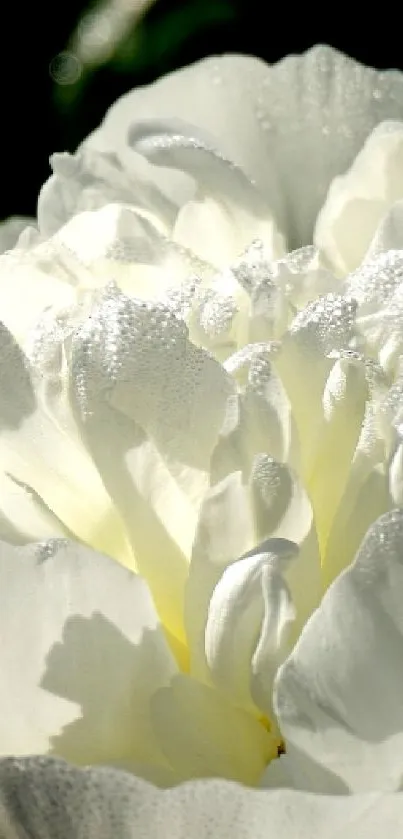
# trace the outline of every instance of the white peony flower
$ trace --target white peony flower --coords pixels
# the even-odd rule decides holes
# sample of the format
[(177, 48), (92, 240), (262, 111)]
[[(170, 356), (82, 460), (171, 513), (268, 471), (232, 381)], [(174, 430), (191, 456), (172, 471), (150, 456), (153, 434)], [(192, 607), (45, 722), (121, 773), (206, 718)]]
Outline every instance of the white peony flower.
[[(403, 252), (400, 248), (401, 127), (394, 120), (403, 110), (401, 74), (371, 72), (328, 50), (320, 49), (271, 68), (245, 57), (209, 59), (122, 99), (75, 157), (59, 156), (39, 201), (39, 231), (25, 229), (15, 248), (0, 258), (0, 504), (1, 754), (15, 757), (0, 762), (0, 825), (4, 836), (76, 836), (78, 823), (86, 836), (156, 836), (169, 825), (171, 836), (312, 836), (378, 836), (380, 826), (395, 836), (403, 823), (402, 707), (403, 475), (402, 412), (403, 372)], [(159, 793), (148, 784), (176, 788)]]

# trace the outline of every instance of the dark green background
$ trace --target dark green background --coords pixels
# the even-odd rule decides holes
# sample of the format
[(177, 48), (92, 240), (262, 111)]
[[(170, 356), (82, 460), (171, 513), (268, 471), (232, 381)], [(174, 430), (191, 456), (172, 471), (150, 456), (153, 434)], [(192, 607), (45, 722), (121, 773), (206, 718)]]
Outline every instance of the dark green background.
[(2, 12), (3, 22), (0, 57), (1, 89), (1, 151), (2, 171), (0, 195), (0, 218), (12, 214), (34, 214), (38, 189), (49, 174), (48, 156), (53, 150), (73, 150), (84, 136), (98, 124), (107, 108), (119, 95), (136, 85), (150, 82), (160, 75), (211, 53), (237, 51), (257, 55), (272, 63), (290, 52), (301, 52), (317, 42), (329, 43), (368, 64), (379, 67), (403, 67), (403, 52), (400, 26), (386, 6), (373, 14), (367, 5), (357, 12), (353, 4), (346, 9), (338, 4), (314, 7), (247, 0), (158, 0), (135, 31), (135, 36), (128, 34), (112, 62), (82, 79), (79, 85), (63, 88), (52, 80), (49, 66), (56, 55), (65, 49), (70, 36), (88, 4), (78, 0), (56, 1), (52, 6), (35, 2), (13, 3), (9, 0)]

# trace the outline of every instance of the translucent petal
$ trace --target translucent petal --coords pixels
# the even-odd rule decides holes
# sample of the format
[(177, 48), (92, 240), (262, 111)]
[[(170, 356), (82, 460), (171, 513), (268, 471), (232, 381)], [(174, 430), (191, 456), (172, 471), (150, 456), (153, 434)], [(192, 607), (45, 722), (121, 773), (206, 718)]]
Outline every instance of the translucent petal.
[(267, 762), (277, 754), (277, 738), (266, 731), (258, 720), (239, 708), (222, 693), (185, 675), (178, 675), (168, 686), (157, 693), (152, 699), (152, 719), (158, 742), (175, 773), (184, 779), (206, 777), (222, 777), (240, 781), (252, 785), (256, 784)]
[(182, 637), (182, 605), (183, 589), (201, 502), (209, 484), (210, 459), (226, 417), (227, 404), (233, 390), (230, 378), (215, 360), (188, 340), (186, 326), (164, 305), (131, 300), (110, 287), (74, 339), (71, 391), (80, 428), (105, 484), (126, 524), (134, 551), (137, 567), (148, 582), (165, 625), (176, 635)]
[[(30, 515), (36, 516), (36, 521), (22, 523), (17, 527), (23, 534), (25, 525), (34, 537), (68, 533), (100, 550), (107, 552), (130, 565), (131, 555), (122, 523), (80, 438), (65, 400), (66, 396), (59, 368), (50, 372), (51, 405), (47, 404), (46, 393), (39, 366), (36, 370), (39, 380), (35, 387), (27, 360), (8, 331), (3, 326), (0, 330), (0, 468), (5, 477), (0, 482), (0, 509), (10, 524), (16, 524), (15, 492), (21, 499), (22, 509), (30, 508)], [(43, 533), (38, 533), (39, 521), (44, 528)], [(9, 538), (6, 527), (2, 534)]]
[(346, 174), (335, 179), (330, 186), (326, 201), (319, 215), (315, 229), (314, 241), (340, 275), (346, 275), (360, 264), (369, 247), (379, 223), (393, 204), (403, 197), (403, 123), (386, 122), (377, 127), (368, 139), (349, 170)]

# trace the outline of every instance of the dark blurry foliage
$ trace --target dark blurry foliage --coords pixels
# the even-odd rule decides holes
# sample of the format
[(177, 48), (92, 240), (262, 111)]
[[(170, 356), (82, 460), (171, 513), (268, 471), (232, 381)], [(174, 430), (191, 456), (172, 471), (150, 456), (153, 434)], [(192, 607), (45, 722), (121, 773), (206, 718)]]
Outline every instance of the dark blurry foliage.
[(318, 42), (330, 43), (367, 64), (380, 67), (403, 67), (403, 50), (398, 27), (392, 27), (391, 15), (387, 13), (374, 17), (368, 6), (355, 14), (352, 3), (346, 10), (338, 3), (312, 7), (264, 0), (155, 0), (137, 26), (128, 27), (115, 50), (104, 65), (89, 67), (75, 60), (72, 37), (83, 17), (92, 8), (80, 0), (55, 0), (52, 6), (30, 0), (18, 3), (7, 0), (2, 9), (2, 32), (0, 56), (1, 88), (1, 147), (2, 177), (0, 193), (0, 218), (12, 214), (34, 214), (38, 189), (49, 174), (48, 154), (58, 150), (74, 150), (80, 141), (99, 123), (110, 104), (124, 92), (137, 85), (149, 83), (161, 75), (212, 53), (236, 51), (257, 55), (272, 63), (290, 52), (301, 52)]

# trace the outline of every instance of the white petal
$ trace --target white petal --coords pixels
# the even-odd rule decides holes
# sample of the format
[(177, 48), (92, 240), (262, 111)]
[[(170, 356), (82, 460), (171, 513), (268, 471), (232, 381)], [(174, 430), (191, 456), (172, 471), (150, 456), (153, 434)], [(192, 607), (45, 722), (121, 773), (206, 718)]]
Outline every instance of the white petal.
[(35, 224), (35, 220), (30, 218), (13, 216), (0, 223), (0, 254), (15, 247), (22, 232), (29, 226)]
[[(27, 361), (16, 343), (4, 327), (0, 325), (0, 464), (4, 476), (0, 482), (0, 509), (11, 524), (17, 524), (14, 487), (19, 487), (22, 506), (20, 511), (21, 519), (17, 529), (23, 534), (44, 538), (49, 535), (72, 534), (79, 539), (130, 564), (131, 554), (122, 523), (80, 438), (71, 416), (59, 370), (50, 370), (48, 385), (52, 395), (49, 407), (46, 397), (46, 379), (41, 380), (42, 369), (35, 370), (38, 377), (35, 388)], [(3, 537), (10, 538), (7, 529), (3, 529)], [(28, 521), (22, 518), (24, 510), (29, 515)], [(40, 522), (44, 529), (39, 533)], [(36, 509), (36, 521), (32, 517)]]
[(285, 738), (289, 768), (296, 786), (326, 792), (393, 790), (402, 788), (403, 780), (402, 748), (403, 744), (403, 619), (402, 614), (403, 580), (403, 514), (400, 509), (384, 515), (370, 528), (352, 566), (337, 578), (326, 594), (319, 608), (308, 621), (293, 652), (279, 672), (275, 700), (281, 730)]
[(403, 441), (399, 440), (397, 447), (392, 459), (390, 470), (390, 487), (391, 495), (395, 504), (403, 508)]
[(0, 539), (16, 545), (23, 544), (53, 537), (65, 537), (71, 535), (60, 520), (56, 517), (32, 488), (13, 478), (7, 473), (0, 472)]
[(199, 678), (209, 679), (205, 650), (204, 636), (209, 604), (212, 593), (224, 569), (240, 555), (251, 548), (254, 538), (254, 526), (251, 509), (240, 472), (234, 472), (211, 488), (206, 494), (200, 513), (185, 591), (184, 611), (187, 639), (189, 644), (191, 671)]
[(163, 793), (134, 777), (120, 772), (103, 769), (80, 770), (58, 761), (34, 758), (23, 761), (6, 760), (0, 763), (0, 827), (4, 839), (19, 839), (28, 835), (33, 839), (143, 839), (157, 839), (169, 835), (170, 839), (252, 839), (331, 839), (378, 839), (382, 834), (391, 839), (400, 839), (403, 827), (403, 794), (339, 796), (313, 796), (290, 791), (255, 791), (236, 784), (217, 780), (188, 783)]
[(156, 165), (181, 170), (196, 180), (201, 192), (223, 201), (224, 205), (228, 202), (229, 206), (264, 218), (268, 208), (260, 192), (239, 167), (209, 145), (205, 141), (194, 136), (194, 128), (191, 124), (183, 126), (183, 133), (179, 134), (175, 124), (171, 124), (167, 121), (136, 122), (129, 131), (128, 140), (130, 146), (138, 153), (144, 156)]
[(315, 220), (332, 179), (347, 169), (374, 127), (384, 120), (403, 117), (403, 82), (399, 72), (379, 72), (360, 66), (350, 59), (326, 47), (316, 47), (304, 55), (287, 57), (272, 68), (255, 58), (235, 55), (211, 57), (167, 76), (150, 86), (131, 91), (114, 104), (102, 125), (86, 142), (92, 147), (117, 152), (125, 166), (129, 165), (127, 139), (130, 126), (144, 119), (179, 119), (200, 128), (203, 137), (228, 158), (241, 166), (247, 175), (256, 182), (270, 204), (280, 229), (287, 233), (290, 248), (311, 242)]
[(365, 260), (357, 270), (350, 275), (345, 284), (346, 292), (357, 302), (356, 324), (369, 354), (378, 359), (387, 374), (395, 375), (399, 357), (403, 351), (402, 325), (403, 321), (403, 252), (399, 249), (376, 254), (373, 258)]
[(401, 250), (391, 250), (377, 254), (372, 258), (365, 260), (359, 268), (346, 280), (346, 291), (358, 302), (356, 324), (361, 336), (361, 341), (369, 354), (378, 359), (387, 374), (395, 375), (399, 357), (402, 353), (403, 289), (403, 258)]
[(253, 241), (244, 252), (239, 259), (232, 263), (230, 270), (249, 297), (249, 321), (246, 336), (243, 341), (238, 341), (238, 345), (242, 347), (247, 342), (266, 342), (275, 340), (283, 335), (294, 309), (290, 307), (285, 291), (290, 286), (281, 284), (276, 275), (276, 263), (272, 261), (275, 248), (265, 239), (258, 239)]
[(234, 257), (239, 255), (249, 243), (257, 237), (263, 241), (274, 256), (280, 256), (284, 251), (283, 238), (278, 231), (269, 211), (266, 219), (260, 220), (253, 214), (249, 214), (233, 205), (226, 208), (223, 201), (213, 199), (208, 196), (186, 203), (179, 212), (173, 235), (174, 241), (192, 250), (199, 258), (209, 262), (219, 268), (225, 268)]
[(372, 523), (398, 503), (391, 490), (391, 479), (388, 466), (393, 430), (390, 419), (380, 413), (385, 403), (386, 387), (386, 379), (379, 367), (371, 361), (365, 361), (365, 366), (369, 392), (360, 435), (347, 475), (347, 479), (329, 532), (323, 556), (322, 566), (324, 583), (326, 588), (344, 568), (352, 562), (361, 542)]
[(403, 197), (403, 124), (386, 122), (376, 128), (368, 139), (348, 172), (334, 180), (330, 187), (326, 201), (318, 217), (314, 237), (315, 243), (322, 251), (339, 274), (344, 275), (357, 268), (366, 254), (379, 223), (393, 204)]
[(317, 451), (325, 425), (323, 398), (327, 380), (333, 366), (331, 354), (339, 351), (348, 346), (353, 335), (353, 330), (356, 306), (355, 302), (348, 298), (338, 294), (329, 293), (312, 301), (296, 315), (282, 341), (280, 351), (273, 359), (274, 366), (279, 374), (290, 401), (294, 418), (299, 436), (300, 467), (304, 481), (309, 487), (309, 481), (317, 455)]
[(137, 123), (129, 131), (129, 144), (137, 152), (143, 155), (154, 164), (184, 172), (194, 179), (196, 187), (194, 199), (185, 203), (178, 214), (173, 233), (174, 240), (190, 248), (199, 256), (220, 267), (225, 267), (232, 258), (240, 253), (255, 239), (261, 239), (272, 254), (279, 256), (284, 252), (282, 238), (276, 228), (270, 209), (256, 185), (251, 182), (241, 169), (198, 136), (192, 125), (184, 125), (181, 132), (168, 121), (149, 121)]
[(322, 420), (316, 427), (318, 438), (314, 454), (306, 480), (313, 507), (317, 532), (322, 555), (324, 555), (331, 526), (339, 504), (343, 502), (343, 496), (349, 477), (352, 462), (359, 440), (368, 397), (368, 388), (365, 363), (347, 354), (335, 362), (326, 381), (322, 398)]
[[(260, 455), (248, 486), (240, 472), (233, 472), (208, 491), (202, 505), (185, 592), (185, 619), (190, 650), (192, 673), (209, 682), (213, 679), (237, 694), (239, 703), (249, 706), (257, 702), (267, 714), (271, 708), (271, 680), (276, 667), (288, 652), (295, 638), (321, 596), (321, 584), (319, 554), (309, 502), (298, 481), (287, 467)], [(299, 557), (281, 569), (258, 556), (294, 542), (299, 545)], [(251, 660), (252, 652), (259, 646), (253, 686), (254, 695), (252, 703), (250, 677), (254, 666)], [(238, 638), (238, 621), (245, 619), (247, 627)], [(295, 624), (290, 631), (290, 616), (296, 606)], [(238, 643), (244, 645), (244, 654), (239, 656)], [(238, 559), (246, 554), (256, 559)], [(222, 620), (224, 610), (228, 618), (228, 623)], [(227, 665), (232, 674), (232, 680), (228, 678)]]
[(269, 536), (289, 539), (299, 545), (303, 543), (311, 530), (312, 520), (312, 508), (308, 498), (299, 478), (285, 463), (278, 462), (272, 457), (261, 454), (255, 457), (252, 466), (250, 483), (252, 506), (257, 542)]
[(52, 246), (59, 252), (68, 254), (76, 262), (75, 281), (82, 296), (84, 290), (102, 288), (108, 283), (115, 282), (126, 294), (148, 300), (159, 299), (172, 287), (180, 286), (190, 275), (197, 273), (201, 276), (213, 272), (212, 267), (200, 261), (186, 249), (177, 245), (167, 237), (168, 231), (159, 217), (153, 213), (117, 204), (109, 204), (101, 209), (76, 214), (51, 239)]
[(149, 714), (149, 699), (155, 691), (168, 683), (176, 668), (162, 633), (150, 595), (144, 582), (113, 561), (74, 543), (53, 540), (17, 549), (1, 542), (0, 549), (0, 620), (1, 634), (0, 741), (2, 754), (54, 753), (78, 763), (136, 761), (164, 764), (153, 736)]
[(271, 345), (254, 343), (246, 346), (225, 361), (224, 368), (236, 378), (239, 388), (239, 420), (232, 434), (228, 434), (223, 440), (220, 451), (215, 455), (217, 461), (226, 459), (228, 463), (232, 461), (232, 469), (242, 468), (249, 471), (257, 454), (267, 453), (277, 460), (292, 462), (296, 455), (294, 451), (296, 444), (291, 405), (280, 378), (277, 374), (273, 361), (276, 351)]
[(378, 226), (365, 259), (371, 259), (379, 253), (395, 249), (403, 249), (403, 201), (400, 200), (395, 202), (391, 208), (385, 215)]
[(75, 292), (69, 283), (62, 280), (55, 272), (51, 273), (41, 269), (39, 265), (35, 265), (35, 253), (28, 251), (21, 252), (13, 251), (0, 256), (0, 304), (1, 320), (22, 345), (25, 340), (28, 332), (35, 327), (44, 310), (54, 307), (63, 310), (75, 304)]
[(62, 227), (72, 216), (86, 210), (94, 210), (107, 204), (116, 202), (134, 205), (138, 208), (151, 209), (158, 214), (160, 219), (172, 224), (176, 213), (176, 208), (162, 195), (161, 191), (141, 174), (141, 161), (131, 171), (123, 168), (117, 156), (113, 154), (100, 154), (88, 148), (82, 148), (74, 156), (67, 153), (52, 155), (51, 162), (53, 174), (41, 189), (38, 201), (38, 221), (40, 230), (44, 236), (49, 237)]
[(283, 577), (283, 569), (295, 556), (298, 550), (294, 543), (281, 539), (269, 539), (265, 543), (230, 565), (224, 572), (217, 584), (210, 599), (205, 632), (205, 647), (207, 663), (214, 682), (220, 690), (229, 695), (236, 704), (251, 710), (257, 705), (267, 712), (271, 706), (271, 690), (273, 675), (286, 654), (291, 625), (295, 619), (295, 610), (288, 587)]
[(337, 293), (340, 289), (340, 281), (329, 270), (325, 268), (323, 260), (319, 252), (312, 246), (305, 246), (289, 253), (272, 265), (272, 269), (277, 287), (281, 288), (296, 310), (300, 310), (310, 302), (318, 297), (332, 292)]
[(352, 272), (345, 282), (345, 293), (354, 299), (357, 304), (357, 316), (358, 320), (372, 314), (382, 314), (385, 307), (391, 300), (394, 294), (403, 280), (403, 255), (400, 249), (389, 249), (385, 252), (381, 252), (367, 258), (356, 271)]

